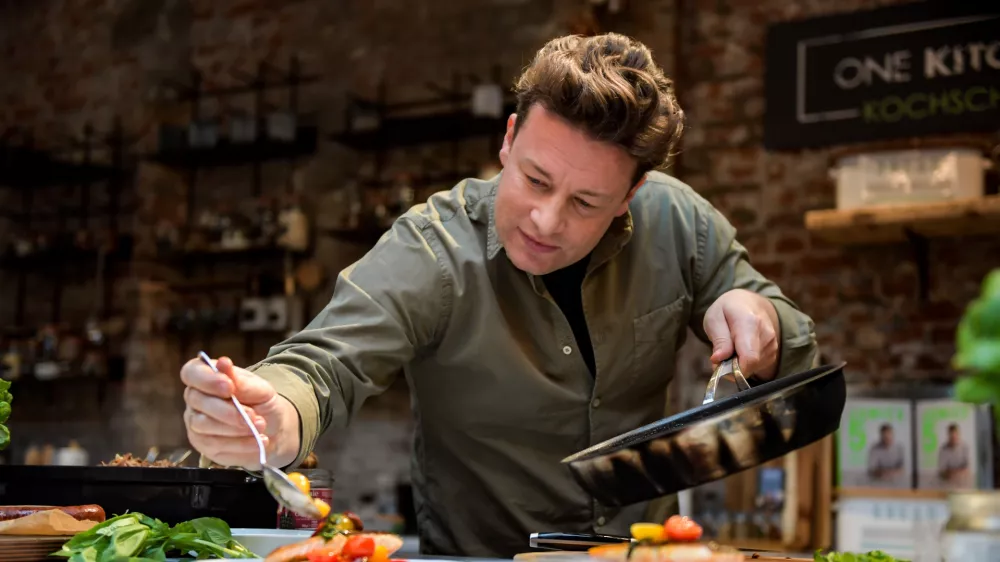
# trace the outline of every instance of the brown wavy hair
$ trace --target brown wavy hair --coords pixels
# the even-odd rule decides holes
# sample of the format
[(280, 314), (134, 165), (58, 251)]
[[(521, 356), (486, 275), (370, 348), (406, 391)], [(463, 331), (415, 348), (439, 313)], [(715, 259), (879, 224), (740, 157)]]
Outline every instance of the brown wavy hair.
[(673, 83), (654, 62), (651, 52), (644, 44), (621, 34), (608, 33), (602, 35), (586, 37), (573, 35), (553, 39), (541, 48), (516, 83), (517, 113), (514, 136), (526, 120), (530, 108), (538, 104), (582, 129), (593, 138), (619, 145), (637, 160), (636, 182), (648, 171), (665, 166), (680, 138), (683, 128), (684, 116), (675, 96)]

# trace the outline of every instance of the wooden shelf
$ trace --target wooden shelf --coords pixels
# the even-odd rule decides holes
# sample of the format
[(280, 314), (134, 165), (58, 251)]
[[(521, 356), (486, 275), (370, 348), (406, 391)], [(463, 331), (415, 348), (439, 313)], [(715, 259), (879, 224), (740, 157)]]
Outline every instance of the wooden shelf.
[(915, 237), (930, 238), (996, 234), (1000, 233), (1000, 196), (989, 196), (980, 198), (940, 202), (889, 206), (852, 210), (823, 210), (807, 212), (805, 218), (806, 229), (826, 240), (836, 243), (850, 245), (902, 242), (911, 240)]
[(870, 499), (915, 500), (946, 500), (950, 492), (946, 490), (914, 489), (898, 489), (880, 488), (852, 487), (850, 488), (840, 488), (835, 491), (836, 499), (847, 499), (851, 498)]
[(242, 143), (234, 143), (224, 140), (211, 147), (187, 147), (163, 149), (146, 157), (147, 159), (172, 168), (210, 168), (233, 167), (268, 161), (281, 160), (313, 155), (317, 149), (318, 129), (313, 126), (298, 126), (295, 141), (284, 141), (261, 137), (256, 142)]
[(516, 109), (515, 105), (507, 104), (501, 118), (479, 117), (466, 110), (453, 111), (421, 115), (386, 117), (378, 127), (370, 130), (347, 130), (329, 135), (330, 140), (357, 150), (368, 151), (384, 148), (395, 148), (426, 144), (451, 142), (479, 136), (494, 136), (498, 139), (503, 137), (506, 117)]

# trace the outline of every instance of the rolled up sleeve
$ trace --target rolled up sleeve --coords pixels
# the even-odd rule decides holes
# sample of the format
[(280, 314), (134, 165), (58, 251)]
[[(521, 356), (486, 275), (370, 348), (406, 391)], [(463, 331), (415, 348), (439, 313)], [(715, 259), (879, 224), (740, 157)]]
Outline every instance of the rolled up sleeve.
[(780, 326), (780, 353), (777, 373), (779, 377), (807, 370), (815, 366), (818, 360), (818, 349), (813, 320), (799, 309), (797, 305), (784, 295), (778, 286), (752, 267), (746, 248), (735, 239), (736, 229), (716, 210), (706, 203), (695, 208), (693, 222), (696, 226), (696, 239), (697, 250), (694, 261), (693, 279), (695, 294), (690, 327), (701, 341), (710, 342), (703, 329), (703, 320), (706, 310), (723, 294), (734, 289), (745, 289), (767, 297), (775, 308)]
[(451, 306), (449, 278), (442, 263), (438, 237), (431, 228), (419, 228), (412, 220), (404, 218), (397, 222), (365, 256), (339, 274), (331, 301), (303, 330), (271, 348), (266, 358), (248, 369), (272, 383), (278, 394), (289, 400), (298, 412), (300, 420), (301, 448), (293, 465), (300, 463), (313, 448), (319, 435), (330, 427), (346, 427), (367, 399), (382, 392), (391, 385), (404, 365), (424, 349), (436, 342), (446, 321)]

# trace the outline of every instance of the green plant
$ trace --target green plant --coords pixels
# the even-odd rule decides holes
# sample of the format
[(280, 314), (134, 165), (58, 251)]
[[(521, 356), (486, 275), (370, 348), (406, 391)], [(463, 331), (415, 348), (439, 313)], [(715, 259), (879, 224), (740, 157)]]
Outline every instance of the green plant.
[(174, 557), (192, 557), (197, 559), (252, 558), (257, 556), (233, 539), (228, 524), (219, 518), (205, 517), (179, 523), (173, 527), (159, 520), (140, 513), (127, 513), (110, 519), (76, 535), (50, 556), (69, 558), (68, 562), (106, 562), (123, 560), (136, 561), (161, 562)]
[(10, 433), (8, 428), (4, 425), (11, 413), (12, 395), (9, 390), (11, 383), (8, 381), (0, 379), (0, 451), (4, 450), (10, 444)]
[(953, 366), (963, 373), (956, 382), (955, 389), (956, 396), (960, 401), (977, 404), (988, 404), (992, 406), (996, 426), (1000, 432), (1000, 269), (995, 269), (987, 275), (983, 282), (980, 296), (969, 304), (958, 326), (956, 336), (956, 353), (953, 359)]

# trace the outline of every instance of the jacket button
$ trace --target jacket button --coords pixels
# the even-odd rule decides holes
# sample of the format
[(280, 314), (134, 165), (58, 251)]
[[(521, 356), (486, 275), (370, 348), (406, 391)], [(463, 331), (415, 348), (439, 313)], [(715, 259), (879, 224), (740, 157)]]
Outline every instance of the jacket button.
[(602, 526), (606, 524), (606, 518), (603, 516), (601, 516), (597, 518), (596, 523), (598, 526)]
[(593, 408), (597, 408), (600, 406), (601, 402), (601, 401), (599, 398), (595, 398), (592, 402), (592, 406)]
[(566, 355), (570, 355), (572, 352), (572, 348), (569, 346), (564, 346), (562, 349), (563, 353)]

